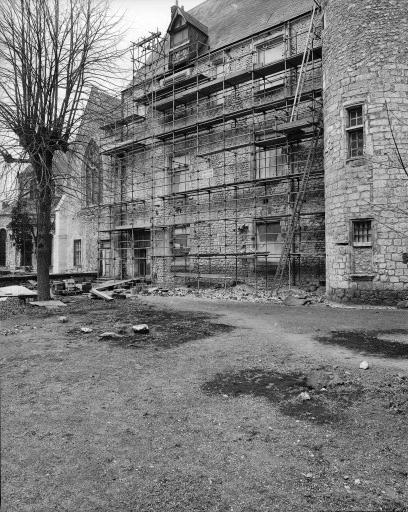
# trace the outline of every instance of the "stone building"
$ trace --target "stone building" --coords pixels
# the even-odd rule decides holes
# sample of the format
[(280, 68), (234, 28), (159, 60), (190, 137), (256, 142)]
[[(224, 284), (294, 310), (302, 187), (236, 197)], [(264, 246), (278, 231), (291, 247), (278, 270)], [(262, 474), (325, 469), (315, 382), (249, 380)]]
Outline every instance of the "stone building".
[(408, 109), (407, 8), (405, 0), (329, 0), (322, 3), (311, 0), (236, 1), (232, 3), (208, 0), (187, 12), (177, 5), (172, 8), (167, 35), (153, 34), (133, 45), (133, 80), (121, 94), (119, 110), (107, 109), (105, 122), (96, 127), (90, 179), (86, 184), (88, 199), (82, 214), (93, 212), (97, 243), (98, 269), (101, 275), (118, 278), (141, 277), (171, 286), (182, 284), (223, 284), (245, 282), (266, 290), (284, 284), (326, 284), (329, 295), (340, 300), (394, 301), (407, 295), (408, 270), (407, 263), (407, 176), (403, 168), (408, 162)]
[(408, 26), (408, 4), (403, 1), (388, 1), (368, 0), (358, 1), (330, 0), (324, 4), (323, 62), (325, 153), (326, 245), (327, 257), (327, 288), (329, 295), (335, 298), (390, 302), (399, 297), (404, 298), (408, 292)]
[(9, 228), (9, 225), (11, 221), (11, 211), (12, 207), (8, 201), (4, 200), (0, 201), (0, 274), (15, 269), (19, 264), (19, 258), (11, 238), (11, 232)]

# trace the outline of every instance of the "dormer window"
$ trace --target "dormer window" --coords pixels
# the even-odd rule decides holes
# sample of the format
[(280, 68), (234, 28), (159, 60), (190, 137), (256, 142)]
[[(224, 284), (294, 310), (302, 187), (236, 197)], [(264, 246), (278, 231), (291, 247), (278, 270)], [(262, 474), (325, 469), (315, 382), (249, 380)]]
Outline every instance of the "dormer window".
[(167, 31), (169, 35), (170, 46), (169, 57), (169, 68), (176, 69), (184, 65), (190, 60), (194, 59), (208, 48), (207, 42), (208, 40), (208, 28), (178, 5), (172, 6), (172, 19), (169, 27)]
[(171, 34), (171, 47), (173, 48), (178, 46), (189, 41), (189, 33), (188, 26), (185, 24), (184, 26)]

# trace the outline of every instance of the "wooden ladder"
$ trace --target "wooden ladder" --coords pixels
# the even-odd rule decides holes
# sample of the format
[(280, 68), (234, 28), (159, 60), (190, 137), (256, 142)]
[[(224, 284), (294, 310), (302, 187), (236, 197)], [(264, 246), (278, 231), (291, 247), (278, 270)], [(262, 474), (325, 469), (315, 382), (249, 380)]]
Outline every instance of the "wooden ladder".
[[(299, 185), (294, 202), (293, 207), (280, 257), (274, 278), (272, 286), (276, 292), (282, 285), (285, 269), (289, 261), (296, 233), (298, 229), (300, 218), (300, 214), (303, 204), (308, 184), (311, 171), (315, 162), (316, 152), (323, 130), (323, 124), (322, 113), (320, 113), (315, 122), (313, 137)], [(313, 8), (312, 14), (298, 80), (290, 117), (290, 123), (296, 120), (302, 95), (304, 85), (307, 72), (308, 63), (310, 62), (313, 50), (313, 45), (315, 37), (315, 25), (317, 14), (319, 7), (315, 4)]]

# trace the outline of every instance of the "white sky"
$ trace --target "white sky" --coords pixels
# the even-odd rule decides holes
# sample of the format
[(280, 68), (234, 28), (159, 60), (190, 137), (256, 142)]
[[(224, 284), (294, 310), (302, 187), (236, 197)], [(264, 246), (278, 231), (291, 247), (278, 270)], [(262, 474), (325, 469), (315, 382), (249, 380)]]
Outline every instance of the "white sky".
[[(124, 13), (123, 25), (126, 32), (124, 38), (124, 42), (129, 43), (147, 35), (150, 31), (154, 32), (158, 29), (164, 34), (170, 22), (171, 6), (176, 4), (176, 0), (110, 0), (111, 7), (112, 11), (120, 15)], [(179, 0), (179, 5), (184, 7), (186, 11), (191, 9), (205, 0)]]

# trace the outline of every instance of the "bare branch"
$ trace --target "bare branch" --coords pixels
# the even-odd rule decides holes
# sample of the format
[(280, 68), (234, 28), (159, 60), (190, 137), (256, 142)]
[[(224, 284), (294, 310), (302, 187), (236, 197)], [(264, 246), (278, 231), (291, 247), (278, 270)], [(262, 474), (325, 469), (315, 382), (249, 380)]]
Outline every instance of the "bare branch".
[(93, 88), (106, 84), (110, 74), (118, 73), (113, 64), (120, 53), (116, 48), (119, 39), (115, 31), (119, 20), (112, 20), (106, 0), (10, 0), (0, 3), (0, 157), (8, 166), (13, 163), (30, 164), (30, 180), (34, 179), (36, 187), (36, 209), (38, 277), (43, 274), (44, 280), (38, 288), (44, 299), (50, 293), (47, 282), (53, 205), (60, 195), (76, 188), (71, 183), (76, 179), (81, 179), (70, 165), (56, 166), (56, 155), (67, 153), (75, 137), (80, 132), (92, 105), (85, 106)]

